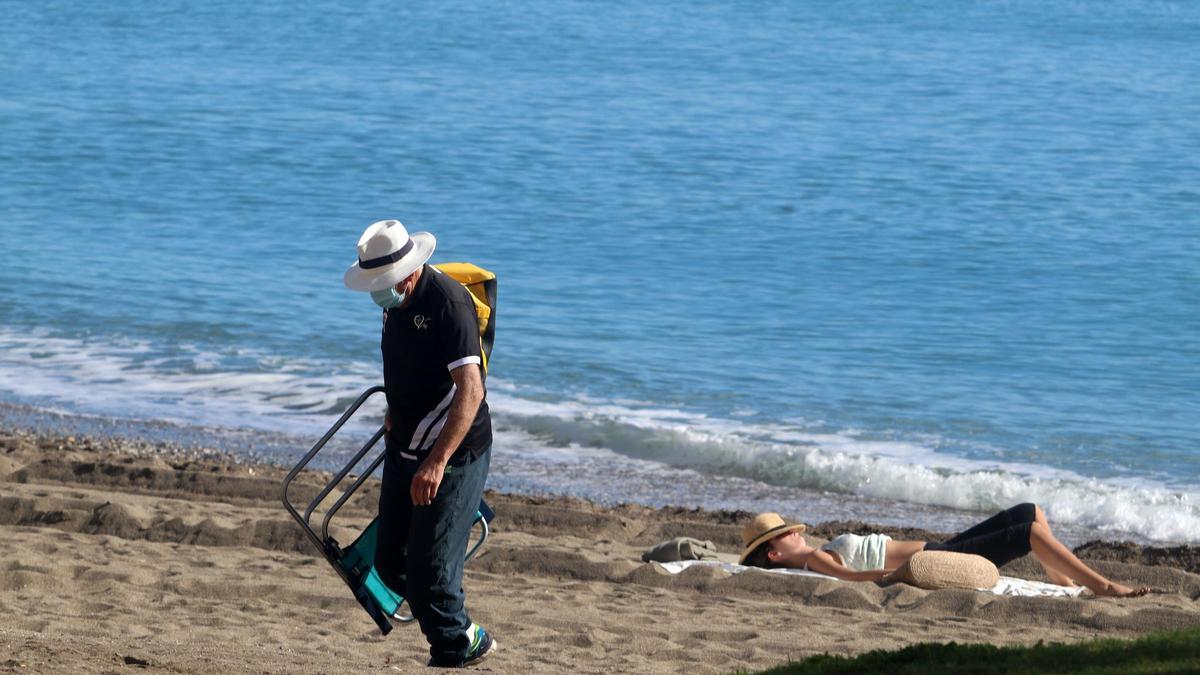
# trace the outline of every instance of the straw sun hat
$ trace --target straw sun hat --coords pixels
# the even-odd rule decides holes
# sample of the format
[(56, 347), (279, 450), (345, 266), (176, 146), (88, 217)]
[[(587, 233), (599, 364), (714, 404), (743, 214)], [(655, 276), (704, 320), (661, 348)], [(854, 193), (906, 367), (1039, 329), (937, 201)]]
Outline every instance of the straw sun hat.
[(778, 513), (763, 513), (758, 515), (742, 529), (741, 535), (742, 541), (745, 547), (739, 559), (739, 564), (744, 564), (747, 558), (762, 544), (774, 538), (792, 531), (803, 532), (807, 529), (805, 524), (787, 524)]
[(364, 231), (357, 244), (358, 260), (348, 268), (344, 275), (344, 285), (353, 290), (370, 292), (384, 290), (406, 278), (428, 261), (436, 247), (436, 238), (428, 232), (417, 232), (410, 236), (405, 227), (397, 220), (385, 220), (373, 223)]

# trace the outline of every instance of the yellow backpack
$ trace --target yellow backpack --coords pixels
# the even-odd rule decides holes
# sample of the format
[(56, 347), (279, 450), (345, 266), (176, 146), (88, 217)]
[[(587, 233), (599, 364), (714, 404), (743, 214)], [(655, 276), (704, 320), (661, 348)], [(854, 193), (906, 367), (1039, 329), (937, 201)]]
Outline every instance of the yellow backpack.
[(476, 310), (481, 345), (483, 370), (486, 373), (494, 341), (495, 329), (495, 312), (497, 296), (497, 283), (495, 274), (471, 263), (459, 262), (451, 262), (433, 265), (439, 270), (462, 284), (470, 291)]

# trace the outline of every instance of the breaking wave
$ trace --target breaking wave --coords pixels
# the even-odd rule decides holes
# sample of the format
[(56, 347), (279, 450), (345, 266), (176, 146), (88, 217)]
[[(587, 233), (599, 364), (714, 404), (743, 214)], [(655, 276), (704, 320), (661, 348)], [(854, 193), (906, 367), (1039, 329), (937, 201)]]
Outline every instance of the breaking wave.
[[(633, 491), (632, 484), (660, 485), (685, 473), (695, 491), (705, 491), (705, 481), (735, 479), (776, 488), (791, 488), (971, 511), (989, 511), (1023, 501), (1037, 501), (1055, 521), (1102, 532), (1130, 532), (1151, 540), (1200, 542), (1200, 509), (1195, 492), (1136, 477), (1101, 480), (1049, 466), (968, 459), (938, 450), (938, 439), (889, 439), (884, 431), (831, 430), (796, 422), (765, 423), (744, 419), (711, 417), (698, 412), (658, 407), (651, 402), (602, 400), (566, 396), (492, 378), (489, 397), (501, 452), (558, 468), (564, 489), (576, 489), (580, 481), (605, 482), (607, 467), (629, 479), (629, 491), (616, 484), (595, 488), (614, 499), (643, 500), (648, 490)], [(302, 437), (320, 435), (360, 392), (379, 381), (376, 363), (332, 364), (279, 358), (244, 350), (220, 355), (180, 346), (167, 355), (145, 342), (95, 343), (78, 339), (0, 332), (0, 393), (7, 399), (68, 413), (163, 421), (184, 425), (262, 430)], [(573, 463), (590, 467), (584, 476), (564, 469)]]

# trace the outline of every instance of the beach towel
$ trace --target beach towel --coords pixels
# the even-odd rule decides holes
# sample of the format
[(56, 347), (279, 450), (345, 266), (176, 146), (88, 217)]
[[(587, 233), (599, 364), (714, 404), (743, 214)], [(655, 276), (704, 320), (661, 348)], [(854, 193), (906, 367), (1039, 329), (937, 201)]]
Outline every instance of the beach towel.
[[(1071, 588), (1042, 582), (1001, 576), (995, 586), (978, 590), (1002, 596), (1045, 597), (1078, 597), (1087, 591), (1082, 587)], [(764, 569), (720, 561), (702, 560), (685, 560), (676, 562), (654, 563), (672, 574), (676, 574), (692, 566), (718, 567), (734, 574), (753, 569), (766, 573), (797, 575), (839, 581), (836, 577), (805, 570), (785, 568)]]

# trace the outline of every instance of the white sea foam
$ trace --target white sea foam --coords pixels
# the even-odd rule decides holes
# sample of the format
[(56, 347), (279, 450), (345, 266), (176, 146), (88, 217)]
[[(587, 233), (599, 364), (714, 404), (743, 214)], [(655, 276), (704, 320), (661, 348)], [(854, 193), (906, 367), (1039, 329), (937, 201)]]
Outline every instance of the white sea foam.
[[(1028, 500), (1042, 504), (1055, 522), (1111, 533), (1129, 532), (1152, 540), (1200, 542), (1200, 501), (1194, 491), (1132, 478), (1098, 480), (1061, 468), (1023, 463), (973, 460), (938, 451), (936, 439), (884, 440), (857, 430), (832, 431), (798, 422), (764, 424), (657, 406), (647, 402), (564, 397), (523, 384), (491, 378), (489, 399), (497, 431), (497, 447), (513, 458), (509, 479), (609, 500), (654, 502), (665, 497), (712, 507), (743, 507), (737, 493), (786, 489), (983, 512)], [(373, 363), (327, 364), (239, 352), (236, 361), (253, 367), (223, 371), (228, 356), (181, 348), (183, 355), (164, 356), (143, 342), (101, 343), (0, 331), (0, 391), (15, 399), (66, 412), (169, 421), (189, 425), (256, 429), (313, 437), (323, 432), (361, 391), (379, 381), (378, 365)], [(718, 504), (694, 497), (706, 490), (724, 495)]]
[(920, 443), (872, 440), (857, 432), (810, 432), (800, 428), (746, 423), (647, 407), (638, 409), (580, 401), (531, 401), (493, 391), (490, 399), (497, 418), (550, 446), (604, 448), (620, 455), (711, 474), (742, 477), (773, 486), (803, 488), (972, 511), (990, 511), (1028, 500), (1042, 505), (1054, 521), (1107, 533), (1133, 533), (1152, 540), (1200, 542), (1200, 503), (1195, 492), (1131, 478), (1102, 481), (1060, 468), (1017, 462), (986, 462), (948, 455)]
[[(245, 428), (296, 433), (316, 433), (323, 430), (351, 400), (379, 379), (376, 371), (360, 363), (332, 368), (326, 364), (311, 364), (300, 361), (271, 364), (271, 359), (262, 358), (259, 370), (227, 371), (169, 366), (179, 358), (150, 357), (152, 350), (146, 343), (95, 344), (87, 341), (36, 335), (29, 336), (0, 332), (0, 388), (18, 399), (81, 412), (137, 419), (155, 419), (181, 424)], [(221, 363), (222, 355), (193, 351), (188, 362), (204, 364)]]

